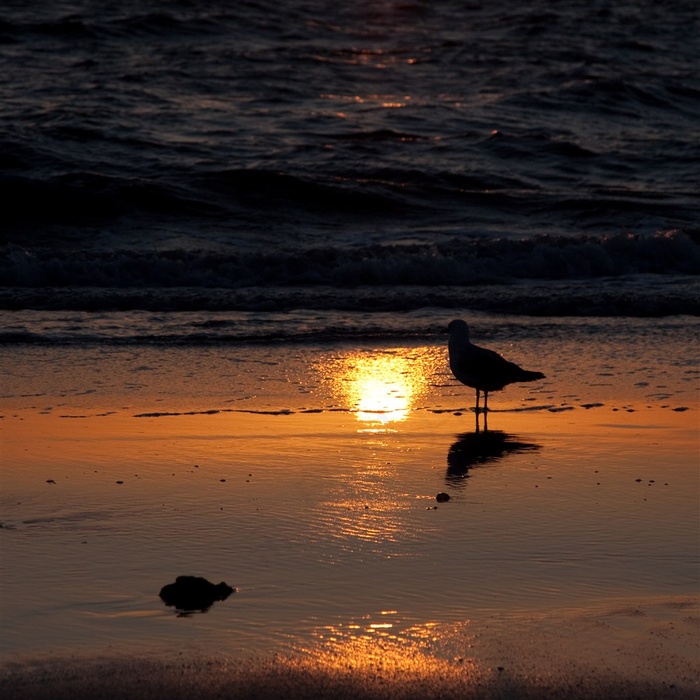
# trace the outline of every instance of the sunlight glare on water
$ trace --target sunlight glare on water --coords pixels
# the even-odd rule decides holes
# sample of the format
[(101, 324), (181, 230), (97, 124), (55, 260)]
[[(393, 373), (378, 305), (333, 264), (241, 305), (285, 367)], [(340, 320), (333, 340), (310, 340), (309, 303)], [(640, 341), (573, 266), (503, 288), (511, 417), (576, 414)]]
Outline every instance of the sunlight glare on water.
[(394, 348), (368, 351), (350, 351), (316, 366), (317, 371), (330, 380), (334, 394), (355, 412), (357, 420), (363, 424), (360, 432), (385, 431), (389, 424), (406, 420), (421, 395), (425, 394), (436, 371), (443, 359), (437, 349)]

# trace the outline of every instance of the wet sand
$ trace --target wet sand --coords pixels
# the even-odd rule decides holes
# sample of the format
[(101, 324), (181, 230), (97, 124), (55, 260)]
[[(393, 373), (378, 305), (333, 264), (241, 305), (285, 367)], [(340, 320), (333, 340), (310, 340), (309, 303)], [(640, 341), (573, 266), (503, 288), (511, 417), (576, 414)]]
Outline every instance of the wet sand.
[[(697, 375), (673, 365), (648, 367), (646, 376), (612, 359), (594, 375), (579, 366), (538, 385), (510, 389), (492, 398), (488, 432), (476, 431), (469, 405), (473, 397), (444, 374), (444, 348), (406, 347), (364, 351), (313, 349), (324, 360), (311, 367), (306, 350), (282, 364), (278, 350), (252, 350), (212, 360), (207, 374), (201, 353), (110, 353), (85, 350), (16, 358), (3, 403), (2, 546), (2, 697), (19, 698), (295, 697), (317, 698), (690, 698), (700, 690), (698, 575)], [(159, 588), (184, 573), (235, 585), (237, 592), (205, 613), (180, 617), (157, 598)], [(422, 384), (407, 381), (418, 363)]]
[(3, 697), (29, 700), (75, 698), (281, 698), (354, 698), (371, 700), (383, 698), (545, 699), (549, 698), (626, 699), (696, 698), (700, 684), (698, 656), (700, 623), (696, 598), (635, 601), (628, 607), (496, 621), (473, 629), (467, 624), (431, 627), (429, 639), (421, 650), (387, 638), (357, 639), (352, 645), (329, 645), (304, 654), (242, 658), (219, 653), (130, 656), (60, 656), (4, 665), (0, 686)]

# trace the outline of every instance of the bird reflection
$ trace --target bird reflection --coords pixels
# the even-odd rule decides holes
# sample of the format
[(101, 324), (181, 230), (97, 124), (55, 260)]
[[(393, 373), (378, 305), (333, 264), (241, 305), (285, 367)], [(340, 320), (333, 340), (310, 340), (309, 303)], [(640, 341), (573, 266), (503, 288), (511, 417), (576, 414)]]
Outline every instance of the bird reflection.
[(451, 484), (458, 485), (468, 478), (470, 469), (474, 467), (496, 462), (511, 454), (538, 450), (542, 447), (538, 444), (521, 441), (516, 436), (500, 431), (477, 431), (473, 433), (465, 433), (458, 435), (457, 441), (452, 444), (447, 455), (447, 464), (446, 481)]

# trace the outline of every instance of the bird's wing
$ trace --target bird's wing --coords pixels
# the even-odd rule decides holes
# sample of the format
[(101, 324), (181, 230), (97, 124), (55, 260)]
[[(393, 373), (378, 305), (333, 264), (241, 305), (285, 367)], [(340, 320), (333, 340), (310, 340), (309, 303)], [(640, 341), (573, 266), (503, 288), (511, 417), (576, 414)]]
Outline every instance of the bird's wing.
[(521, 371), (518, 365), (508, 361), (494, 351), (471, 344), (458, 359), (457, 368), (464, 377), (470, 378), (469, 384), (486, 389), (496, 390), (514, 381)]
[(494, 351), (474, 345), (471, 346), (463, 358), (464, 362), (469, 364), (473, 368), (484, 374), (499, 373), (503, 372), (511, 363), (504, 359), (501, 355)]

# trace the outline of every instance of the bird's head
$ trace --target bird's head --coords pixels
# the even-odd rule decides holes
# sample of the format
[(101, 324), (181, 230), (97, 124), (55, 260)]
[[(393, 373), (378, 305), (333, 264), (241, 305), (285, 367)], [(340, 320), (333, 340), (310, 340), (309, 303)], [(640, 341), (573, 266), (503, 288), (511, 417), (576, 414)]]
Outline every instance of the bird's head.
[(469, 328), (466, 322), (460, 319), (455, 319), (450, 322), (447, 328), (447, 332), (450, 334), (463, 335), (467, 337), (469, 336)]

